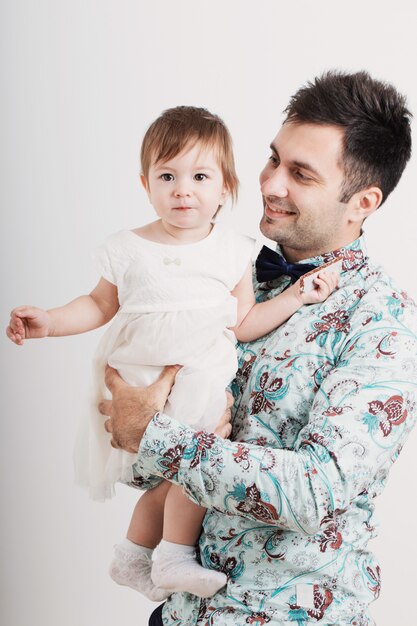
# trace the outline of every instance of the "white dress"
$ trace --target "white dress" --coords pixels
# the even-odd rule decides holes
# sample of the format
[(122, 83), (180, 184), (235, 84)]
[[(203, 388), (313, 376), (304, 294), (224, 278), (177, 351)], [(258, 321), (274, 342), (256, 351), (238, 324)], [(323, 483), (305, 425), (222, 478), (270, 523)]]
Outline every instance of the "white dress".
[(182, 245), (159, 244), (143, 238), (129, 230), (123, 230), (109, 237), (95, 255), (101, 276), (117, 286), (120, 309), (98, 346), (95, 358), (95, 388), (89, 425), (81, 429), (75, 456), (77, 482), (88, 486), (92, 498), (100, 500), (114, 496), (114, 486), (117, 481), (128, 482), (132, 479), (132, 465), (136, 460), (136, 455), (111, 448), (109, 435), (102, 427), (105, 419), (96, 408), (99, 401), (107, 397), (104, 385), (104, 369), (107, 362), (131, 385), (146, 386), (155, 381), (166, 364), (183, 364), (164, 410), (170, 416), (197, 429), (213, 430), (225, 408), (225, 389), (233, 377), (237, 366), (234, 333), (227, 328), (236, 324), (237, 301), (230, 293), (241, 279), (252, 256), (254, 241), (233, 231), (221, 224), (216, 224), (206, 238), (194, 243)]

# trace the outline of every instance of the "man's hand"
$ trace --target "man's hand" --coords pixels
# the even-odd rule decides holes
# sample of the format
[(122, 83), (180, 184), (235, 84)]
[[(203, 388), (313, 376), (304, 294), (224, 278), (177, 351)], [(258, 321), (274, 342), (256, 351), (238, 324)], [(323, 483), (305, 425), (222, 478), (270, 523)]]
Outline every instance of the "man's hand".
[(99, 409), (102, 414), (109, 417), (104, 426), (107, 431), (112, 434), (112, 447), (120, 448), (132, 453), (136, 453), (146, 428), (156, 412), (161, 411), (164, 407), (168, 396), (175, 381), (175, 377), (181, 366), (166, 366), (157, 381), (146, 388), (133, 387), (124, 382), (115, 369), (107, 365), (105, 375), (105, 383), (112, 395), (112, 400), (100, 402)]
[(226, 405), (226, 410), (217, 425), (214, 432), (217, 435), (225, 439), (229, 438), (232, 432), (231, 417), (231, 408), (234, 402), (233, 396), (230, 392), (226, 392), (226, 396), (227, 400)]

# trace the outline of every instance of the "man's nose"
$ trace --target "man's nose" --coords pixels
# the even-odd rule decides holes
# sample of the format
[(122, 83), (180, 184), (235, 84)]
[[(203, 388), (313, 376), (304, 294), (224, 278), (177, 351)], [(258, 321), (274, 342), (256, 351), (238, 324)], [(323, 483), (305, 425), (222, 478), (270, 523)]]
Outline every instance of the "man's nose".
[(280, 198), (284, 198), (288, 196), (288, 182), (285, 174), (282, 168), (279, 166), (271, 172), (263, 172), (260, 177), (261, 183), (261, 192), (263, 196), (275, 196)]

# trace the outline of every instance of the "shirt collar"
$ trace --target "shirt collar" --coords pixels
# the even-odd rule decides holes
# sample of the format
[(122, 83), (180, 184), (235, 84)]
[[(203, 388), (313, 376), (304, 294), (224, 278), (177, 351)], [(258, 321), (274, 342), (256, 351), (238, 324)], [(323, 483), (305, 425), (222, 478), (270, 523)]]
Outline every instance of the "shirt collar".
[[(335, 260), (343, 259), (342, 272), (358, 269), (364, 265), (368, 259), (366, 247), (364, 233), (362, 232), (359, 238), (358, 238), (349, 244), (340, 248), (326, 253), (301, 260), (300, 263), (310, 263), (315, 265), (318, 267), (323, 264)], [(277, 244), (276, 251), (284, 257), (281, 247)]]

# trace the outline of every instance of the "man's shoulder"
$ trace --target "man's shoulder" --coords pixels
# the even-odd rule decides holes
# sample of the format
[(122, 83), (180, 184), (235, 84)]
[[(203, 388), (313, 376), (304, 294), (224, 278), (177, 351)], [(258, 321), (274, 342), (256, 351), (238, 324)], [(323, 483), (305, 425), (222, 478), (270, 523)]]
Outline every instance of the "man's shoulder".
[(363, 325), (366, 318), (366, 325), (370, 327), (388, 323), (394, 326), (399, 324), (417, 334), (417, 307), (415, 302), (404, 287), (399, 284), (395, 278), (391, 276), (384, 266), (367, 259), (362, 267), (351, 281), (347, 280), (345, 287), (350, 296), (349, 301), (357, 298), (357, 306), (352, 307), (352, 322), (359, 319)]
[(406, 301), (410, 306), (416, 308), (416, 304), (405, 288), (387, 271), (383, 265), (375, 263), (368, 259), (363, 268), (361, 273), (363, 281), (363, 287), (366, 293), (369, 297), (384, 298), (391, 296), (395, 294), (396, 298), (402, 301)]

